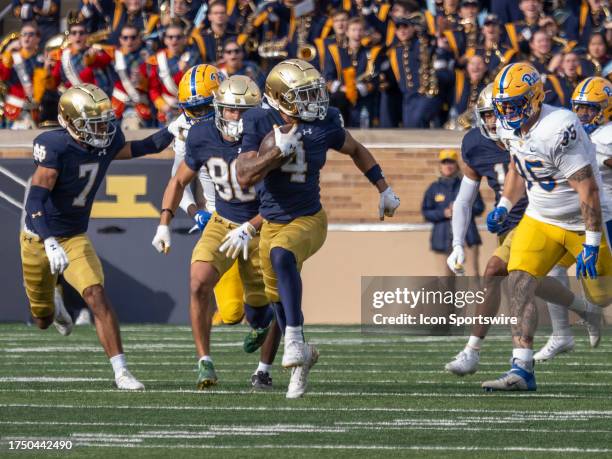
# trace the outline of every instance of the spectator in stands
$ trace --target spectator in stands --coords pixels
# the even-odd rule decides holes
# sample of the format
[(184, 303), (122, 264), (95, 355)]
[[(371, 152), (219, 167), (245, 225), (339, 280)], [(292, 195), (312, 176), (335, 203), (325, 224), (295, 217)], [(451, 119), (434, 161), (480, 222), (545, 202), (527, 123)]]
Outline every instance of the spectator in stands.
[(481, 90), (488, 84), (487, 69), (483, 56), (476, 54), (468, 58), (466, 70), (455, 69), (453, 90), (448, 93), (453, 95), (448, 102), (451, 104), (449, 119), (446, 127), (453, 129), (468, 129), (475, 126), (475, 121), (473, 117), (473, 110)]
[(244, 51), (238, 44), (236, 39), (230, 38), (225, 44), (223, 52), (223, 56), (222, 63), (219, 67), (220, 71), (224, 73), (227, 77), (234, 75), (245, 75), (251, 78), (259, 87), (262, 92), (264, 91), (265, 80), (265, 76), (259, 67), (253, 62), (244, 60)]
[(349, 16), (345, 10), (338, 10), (332, 13), (332, 27), (333, 33), (322, 41), (322, 46), (316, 47), (321, 57), (320, 58), (321, 71), (324, 72), (326, 68), (324, 68), (327, 57), (328, 47), (334, 43), (338, 49), (342, 49), (346, 48), (348, 40), (346, 34), (348, 26)]
[(605, 35), (601, 32), (596, 32), (590, 37), (586, 55), (581, 58), (581, 68), (583, 77), (592, 76), (602, 76), (602, 69), (606, 66), (610, 59), (609, 52), (609, 47)]
[(0, 64), (0, 78), (6, 86), (6, 95), (4, 99), (4, 116), (8, 127), (15, 129), (30, 129), (36, 126), (38, 120), (39, 106), (45, 90), (45, 79), (44, 58), (39, 49), (40, 37), (40, 32), (35, 22), (27, 22), (22, 25), (18, 44), (16, 47), (7, 49), (3, 54)]
[(198, 48), (203, 62), (217, 65), (223, 56), (223, 48), (226, 41), (231, 38), (236, 39), (236, 34), (231, 31), (228, 26), (228, 17), (225, 2), (218, 0), (210, 2), (207, 16), (210, 23), (210, 27), (206, 29), (201, 27), (192, 31), (191, 37)]
[(383, 73), (381, 85), (380, 120), (381, 127), (398, 127), (400, 120), (404, 128), (428, 128), (430, 124), (439, 114), (441, 106), (437, 76), (433, 67), (432, 50), (430, 46), (428, 36), (418, 37), (414, 19), (397, 19), (396, 26), (396, 36), (398, 44), (387, 52), (387, 60), (380, 66)]
[(52, 71), (52, 77), (51, 86), (58, 88), (60, 92), (72, 86), (84, 83), (94, 83), (107, 94), (111, 94), (113, 84), (111, 70), (111, 55), (103, 49), (88, 45), (87, 40), (89, 35), (84, 23), (75, 11), (68, 14), (68, 47), (56, 49), (55, 65)]
[(184, 73), (191, 67), (202, 62), (200, 54), (194, 46), (188, 47), (185, 30), (186, 26), (184, 22), (178, 19), (174, 19), (165, 30), (163, 37), (165, 47), (149, 58), (148, 62), (149, 68), (149, 96), (157, 111), (157, 118), (160, 123), (165, 124), (177, 117), (179, 113), (177, 103), (178, 85)]
[(360, 127), (360, 116), (362, 112), (367, 113), (368, 119), (374, 111), (373, 98), (373, 93), (376, 89), (375, 75), (377, 67), (377, 61), (381, 51), (381, 46), (376, 46), (372, 48), (365, 48), (361, 43), (364, 36), (364, 24), (361, 18), (355, 17), (348, 21), (347, 35), (348, 41), (347, 47), (341, 48), (334, 43), (329, 45), (326, 59), (324, 75), (328, 85), (330, 96), (330, 104), (337, 107), (341, 110), (347, 127)]
[[(451, 226), (452, 206), (460, 187), (461, 177), (458, 162), (458, 152), (454, 150), (441, 150), (439, 154), (440, 166), (440, 177), (427, 188), (422, 203), (422, 214), (426, 221), (433, 223), (433, 227), (431, 235), (431, 249), (436, 258), (436, 264), (439, 268), (438, 275), (450, 276), (454, 275), (447, 265), (447, 258), (452, 250), (452, 230)], [(466, 234), (466, 244), (468, 248), (466, 252), (466, 274), (474, 276), (479, 275), (478, 263), (479, 247), (482, 243), (474, 218), (482, 214), (484, 210), (484, 203), (479, 193), (473, 206), (472, 213), (472, 218)]]
[(506, 65), (515, 61), (517, 57), (517, 50), (502, 43), (502, 32), (500, 20), (493, 14), (488, 14), (485, 19), (480, 36), (480, 42), (476, 49), (475, 53), (482, 56), (487, 67), (487, 72), (492, 78)]
[(543, 30), (538, 30), (533, 33), (529, 42), (530, 53), (528, 59), (531, 64), (537, 69), (540, 74), (550, 73), (555, 70), (550, 65), (552, 57), (552, 41), (550, 36)]
[(60, 0), (12, 0), (12, 8), (14, 16), (19, 19), (24, 23), (36, 22), (40, 36), (40, 40), (44, 43), (51, 37), (59, 32), (60, 16)]
[(149, 82), (148, 84), (147, 66), (148, 54), (142, 40), (140, 31), (135, 25), (127, 24), (122, 27), (119, 37), (120, 46), (113, 53), (113, 67), (117, 76), (111, 96), (112, 103), (117, 119), (121, 120), (126, 114), (126, 119), (122, 126), (127, 129), (136, 129), (144, 127), (153, 127), (154, 121), (152, 106), (148, 96)]
[(562, 106), (567, 108), (571, 108), (571, 96), (575, 88), (583, 77), (580, 73), (580, 60), (578, 55), (574, 52), (564, 53), (561, 59), (561, 64), (558, 73), (546, 75), (545, 86), (545, 103), (558, 106)]

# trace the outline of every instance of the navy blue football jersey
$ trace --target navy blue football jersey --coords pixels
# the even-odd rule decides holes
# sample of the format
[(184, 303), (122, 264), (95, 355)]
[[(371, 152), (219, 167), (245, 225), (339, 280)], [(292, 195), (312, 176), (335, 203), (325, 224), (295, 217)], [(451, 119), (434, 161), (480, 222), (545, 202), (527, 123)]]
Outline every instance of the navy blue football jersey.
[[(479, 175), (486, 178), (489, 186), (495, 193), (495, 203), (497, 204), (502, 194), (504, 180), (509, 168), (510, 160), (510, 155), (506, 150), (498, 146), (496, 142), (483, 136), (479, 128), (473, 128), (463, 138), (461, 149), (462, 157), (465, 163)], [(498, 234), (502, 235), (516, 226), (522, 218), (528, 203), (526, 195), (513, 207), (507, 218), (501, 226)]]
[[(110, 146), (103, 149), (84, 146), (76, 142), (65, 129), (53, 130), (41, 134), (34, 139), (33, 154), (35, 165), (58, 170), (58, 176), (54, 187), (51, 191), (49, 199), (45, 202), (45, 214), (47, 223), (52, 235), (58, 237), (64, 237), (73, 236), (87, 231), (90, 214), (96, 193), (102, 181), (111, 162), (126, 143), (121, 129), (118, 125), (116, 133)], [(29, 215), (26, 215), (25, 225), (31, 230), (33, 226)]]
[[(312, 122), (299, 121), (298, 130), (302, 135), (304, 154), (298, 154), (288, 163), (270, 172), (256, 187), (261, 202), (260, 213), (264, 218), (272, 222), (287, 223), (301, 216), (313, 215), (321, 209), (319, 179), (321, 168), (325, 165), (328, 148), (340, 150), (345, 140), (345, 132), (342, 118), (338, 109), (330, 107), (324, 120), (316, 120)], [(247, 111), (243, 117), (244, 132), (242, 142), (242, 152), (257, 151), (264, 137), (273, 129), (273, 124), (282, 125), (286, 124), (279, 112), (271, 108), (254, 108)]]
[(207, 170), (215, 186), (215, 207), (218, 214), (222, 217), (239, 224), (246, 222), (255, 216), (259, 210), (259, 202), (254, 188), (244, 189), (238, 184), (236, 172), (236, 160), (240, 152), (241, 146), (240, 141), (231, 142), (224, 140), (221, 134), (214, 124), (214, 119), (197, 123), (189, 129), (186, 145), (185, 162), (189, 168), (196, 172), (203, 167)]

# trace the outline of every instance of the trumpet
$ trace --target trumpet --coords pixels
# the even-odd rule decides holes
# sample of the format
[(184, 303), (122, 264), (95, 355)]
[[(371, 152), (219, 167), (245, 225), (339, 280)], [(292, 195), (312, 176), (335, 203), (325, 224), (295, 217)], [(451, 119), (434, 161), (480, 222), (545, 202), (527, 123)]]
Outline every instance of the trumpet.
[(316, 48), (312, 45), (307, 42), (307, 38), (311, 27), (312, 21), (312, 17), (308, 16), (300, 18), (298, 29), (297, 48), (297, 57), (308, 62), (312, 61), (317, 56)]
[(284, 38), (279, 40), (272, 40), (266, 41), (259, 45), (257, 49), (259, 56), (264, 59), (277, 58), (285, 58), (289, 55), (286, 49), (287, 44), (287, 40)]

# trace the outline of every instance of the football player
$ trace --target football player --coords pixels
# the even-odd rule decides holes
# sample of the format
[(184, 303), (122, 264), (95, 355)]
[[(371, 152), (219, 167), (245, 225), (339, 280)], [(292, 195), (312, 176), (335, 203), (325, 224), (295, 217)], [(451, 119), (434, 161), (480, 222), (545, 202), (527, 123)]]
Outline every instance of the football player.
[[(241, 147), (242, 127), (241, 116), (244, 111), (260, 104), (261, 95), (257, 86), (250, 78), (243, 76), (234, 76), (221, 83), (214, 95), (214, 108), (207, 116), (200, 112), (201, 121), (191, 126), (187, 139), (185, 157), (167, 186), (163, 199), (161, 219), (152, 245), (160, 252), (167, 252), (171, 245), (169, 224), (180, 201), (183, 191), (204, 167), (215, 185), (215, 204), (216, 208), (193, 252), (191, 268), (191, 297), (190, 308), (193, 334), (199, 361), (198, 390), (217, 384), (217, 377), (210, 354), (210, 323), (209, 314), (213, 289), (220, 279), (234, 264), (239, 254), (238, 267), (244, 290), (244, 307), (247, 319), (254, 332), (245, 339), (245, 351), (252, 352), (268, 340), (262, 348), (261, 362), (252, 377), (252, 383), (255, 388), (271, 388), (272, 382), (269, 373), (280, 339), (280, 332), (273, 321), (274, 314), (265, 293), (260, 265), (257, 233), (263, 221), (258, 214), (259, 202), (254, 189), (239, 186), (236, 177), (236, 161)], [(208, 65), (202, 72), (198, 71), (192, 78), (194, 85), (207, 85), (209, 81), (222, 79), (216, 68)], [(202, 93), (197, 88), (192, 87), (193, 94)]]
[[(589, 136), (596, 149), (596, 156), (603, 183), (603, 190), (608, 197), (612, 197), (612, 122), (612, 84), (607, 80), (601, 77), (592, 77), (584, 80), (577, 85), (571, 99), (572, 108), (580, 120), (584, 129)], [(569, 315), (567, 309), (553, 303), (549, 303), (548, 308), (553, 328), (553, 333), (544, 347), (534, 355), (534, 360), (541, 361), (552, 359), (559, 353), (570, 351), (574, 348), (574, 342), (569, 323)], [(599, 328), (593, 330), (589, 329), (590, 345), (595, 348), (599, 343), (600, 337)], [(561, 263), (553, 268), (555, 276), (567, 279), (567, 266)], [(609, 227), (608, 235), (612, 232)], [(570, 265), (574, 262), (572, 258)]]
[(493, 89), (493, 100), (500, 139), (512, 157), (512, 165), (506, 178), (503, 195), (495, 209), (487, 217), (488, 224), (493, 230), (506, 219), (509, 211), (526, 189), (529, 200), (525, 215), (517, 227), (512, 242), (508, 267), (510, 289), (513, 293), (510, 300), (511, 314), (518, 319), (518, 324), (512, 325), (513, 347), (511, 369), (496, 380), (482, 382), (484, 390), (536, 390), (533, 354), (533, 338), (537, 324), (537, 311), (534, 302), (534, 292), (540, 281), (538, 277), (544, 276), (568, 253), (575, 257), (577, 277), (581, 280), (589, 301), (599, 306), (606, 306), (612, 299), (612, 254), (602, 233), (607, 228), (601, 223), (610, 220), (610, 213), (597, 164), (595, 150), (575, 113), (571, 111), (542, 104), (544, 93), (541, 77), (533, 66), (525, 62), (507, 65), (495, 78)]
[[(453, 231), (453, 251), (449, 256), (447, 262), (450, 269), (457, 274), (464, 274), (465, 255), (464, 250), (465, 237), (470, 219), (471, 208), (476, 196), (482, 177), (486, 177), (489, 186), (495, 192), (496, 202), (500, 200), (504, 182), (510, 162), (510, 155), (503, 147), (497, 134), (496, 118), (493, 110), (492, 93), (493, 85), (489, 84), (480, 93), (475, 110), (475, 117), (478, 127), (472, 129), (464, 136), (462, 144), (462, 156), (465, 163), (465, 175), (462, 181), (459, 193), (453, 205), (452, 227)], [(521, 219), (527, 206), (527, 197), (522, 197), (514, 206), (502, 224), (497, 226), (498, 246), (487, 263), (484, 276), (486, 287), (485, 301), (478, 306), (474, 315), (482, 317), (494, 317), (499, 309), (501, 298), (500, 286), (502, 278), (508, 275), (507, 267), (515, 228)], [(478, 369), (481, 345), (489, 329), (489, 325), (476, 323), (472, 328), (471, 334), (465, 347), (452, 361), (446, 364), (445, 369), (459, 376), (475, 373)], [(576, 296), (556, 282), (550, 281), (543, 284), (537, 291), (538, 296), (564, 304), (564, 309), (575, 309), (574, 302), (580, 304), (577, 312), (584, 317), (588, 328), (595, 328), (596, 318), (583, 312), (582, 297)]]
[[(185, 143), (190, 128), (193, 124), (202, 120), (209, 119), (214, 115), (213, 106), (213, 91), (218, 88), (221, 78), (210, 79), (203, 76), (219, 73), (217, 68), (206, 64), (193, 67), (187, 71), (179, 83), (178, 96), (178, 103), (181, 113), (176, 124), (174, 147), (175, 156), (172, 171), (174, 176), (185, 156)], [(243, 290), (237, 263), (235, 263), (221, 278), (214, 289), (217, 309), (212, 319), (212, 323), (233, 325), (241, 322), (244, 316)], [(198, 172), (199, 184), (202, 189), (205, 202), (205, 209), (199, 209), (190, 186), (184, 189), (183, 196), (179, 206), (196, 221), (192, 231), (203, 230), (215, 209), (215, 186), (205, 167)], [(195, 91), (195, 96), (192, 92), (193, 87)]]
[[(283, 367), (292, 368), (287, 398), (298, 398), (306, 391), (308, 371), (317, 362), (318, 352), (313, 345), (305, 343), (303, 334), (302, 293), (301, 269), (303, 262), (317, 252), (324, 242), (327, 231), (327, 218), (320, 201), (319, 176), (329, 148), (350, 156), (356, 165), (377, 188), (380, 193), (379, 213), (381, 220), (386, 216), (392, 216), (399, 205), (399, 199), (385, 180), (381, 168), (368, 150), (345, 131), (340, 112), (335, 108), (328, 108), (328, 96), (325, 82), (318, 71), (310, 64), (298, 59), (290, 59), (277, 64), (268, 75), (265, 86), (266, 107), (249, 110), (243, 117), (244, 131), (242, 150), (236, 165), (238, 183), (241, 188), (255, 185), (261, 201), (260, 212), (264, 220), (260, 238), (260, 254), (267, 296), (274, 305), (278, 321), (285, 336)], [(266, 135), (274, 131), (275, 146), (258, 152)], [(289, 132), (283, 132), (279, 125), (292, 124)]]
[[(35, 138), (33, 152), (36, 167), (26, 201), (25, 225), (20, 237), (24, 283), (34, 321), (39, 328), (46, 329), (55, 320), (54, 289), (59, 274), (79, 292), (94, 315), (98, 337), (113, 367), (116, 386), (120, 389), (144, 389), (143, 385), (128, 371), (122, 347), (118, 323), (112, 307), (105, 293), (102, 266), (86, 233), (95, 195), (111, 162), (116, 159), (128, 159), (162, 151), (169, 145), (173, 137), (165, 128), (142, 140), (126, 142), (123, 134), (117, 127), (109, 97), (94, 84), (81, 84), (68, 89), (60, 98), (58, 109), (58, 119), (62, 128), (43, 133)], [(64, 334), (69, 334), (73, 325), (69, 315), (60, 310)]]

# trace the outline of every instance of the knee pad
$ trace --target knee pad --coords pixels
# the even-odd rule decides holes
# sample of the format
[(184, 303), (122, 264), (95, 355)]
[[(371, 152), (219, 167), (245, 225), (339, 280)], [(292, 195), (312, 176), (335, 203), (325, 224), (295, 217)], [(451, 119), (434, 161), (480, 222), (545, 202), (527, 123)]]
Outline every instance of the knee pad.
[(246, 318), (251, 327), (255, 329), (260, 329), (268, 327), (273, 319), (274, 313), (269, 305), (259, 307), (255, 307), (245, 304), (244, 307)]

